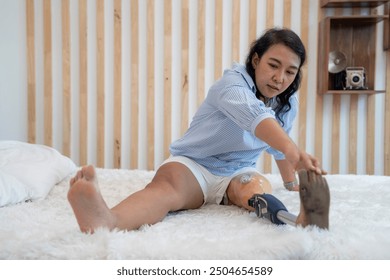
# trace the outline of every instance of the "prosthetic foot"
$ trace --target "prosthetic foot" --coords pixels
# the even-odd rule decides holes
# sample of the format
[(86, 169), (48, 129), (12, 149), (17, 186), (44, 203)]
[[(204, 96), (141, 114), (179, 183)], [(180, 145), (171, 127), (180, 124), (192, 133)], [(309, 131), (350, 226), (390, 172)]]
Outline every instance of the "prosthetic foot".
[(326, 180), (323, 176), (319, 175), (312, 171), (301, 170), (298, 172), (300, 188), (299, 192), (301, 204), (300, 214), (298, 216), (297, 220), (297, 224), (304, 226), (311, 225), (315, 225), (320, 228), (327, 229), (329, 228), (329, 219), (330, 197), (330, 193), (328, 185)]

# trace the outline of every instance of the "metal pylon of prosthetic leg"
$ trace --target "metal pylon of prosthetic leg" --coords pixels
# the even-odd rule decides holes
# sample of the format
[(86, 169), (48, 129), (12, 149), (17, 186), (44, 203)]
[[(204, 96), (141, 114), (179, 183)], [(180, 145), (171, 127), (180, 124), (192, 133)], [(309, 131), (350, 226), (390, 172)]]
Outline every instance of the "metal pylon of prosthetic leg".
[(295, 226), (297, 225), (296, 222), (297, 217), (289, 212), (282, 210), (280, 210), (277, 214), (277, 218), (287, 224), (292, 225), (290, 226)]

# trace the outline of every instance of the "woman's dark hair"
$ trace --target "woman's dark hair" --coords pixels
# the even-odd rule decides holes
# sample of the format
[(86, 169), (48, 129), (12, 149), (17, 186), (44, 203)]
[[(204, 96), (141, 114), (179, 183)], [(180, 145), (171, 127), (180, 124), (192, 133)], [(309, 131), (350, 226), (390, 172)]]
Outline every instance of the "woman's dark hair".
[[(255, 82), (255, 71), (252, 64), (252, 58), (256, 53), (261, 58), (266, 51), (272, 46), (276, 44), (282, 44), (288, 47), (299, 56), (300, 60), (299, 68), (296, 77), (290, 86), (283, 92), (276, 97), (277, 105), (275, 109), (276, 117), (284, 124), (281, 118), (282, 114), (286, 113), (291, 109), (291, 105), (289, 101), (290, 97), (298, 90), (300, 85), (302, 76), (301, 67), (305, 62), (306, 58), (306, 53), (304, 45), (298, 35), (291, 30), (286, 28), (273, 28), (268, 30), (259, 38), (252, 43), (250, 50), (245, 63), (247, 72)], [(258, 90), (256, 85), (256, 98), (264, 97), (260, 91)]]

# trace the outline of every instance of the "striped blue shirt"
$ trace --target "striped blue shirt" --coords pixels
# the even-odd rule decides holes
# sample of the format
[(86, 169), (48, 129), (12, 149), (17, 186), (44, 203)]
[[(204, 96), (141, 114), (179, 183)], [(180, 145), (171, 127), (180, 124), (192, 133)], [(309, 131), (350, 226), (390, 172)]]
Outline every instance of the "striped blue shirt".
[[(284, 159), (284, 155), (256, 137), (254, 133), (258, 124), (266, 118), (275, 118), (274, 111), (276, 100), (272, 100), (269, 107), (255, 97), (256, 89), (255, 84), (243, 65), (234, 64), (232, 69), (225, 70), (223, 76), (210, 89), (205, 99), (194, 116), (189, 128), (183, 137), (173, 142), (170, 147), (171, 154), (175, 156), (185, 156), (202, 165), (213, 174), (220, 176), (229, 176), (241, 168), (250, 167), (255, 167), (260, 153), (267, 150), (277, 160)], [(285, 131), (289, 134), (299, 106), (295, 93), (290, 99), (291, 107), (290, 111), (282, 115)]]

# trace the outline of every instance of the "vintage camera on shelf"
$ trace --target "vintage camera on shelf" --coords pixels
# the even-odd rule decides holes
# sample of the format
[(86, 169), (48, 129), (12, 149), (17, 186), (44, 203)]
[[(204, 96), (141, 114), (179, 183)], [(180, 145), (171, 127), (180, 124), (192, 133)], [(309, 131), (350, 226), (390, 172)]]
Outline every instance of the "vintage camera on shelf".
[(366, 83), (366, 79), (365, 68), (363, 67), (348, 67), (345, 69), (346, 73), (346, 84), (345, 89), (348, 90), (363, 90), (367, 89)]

